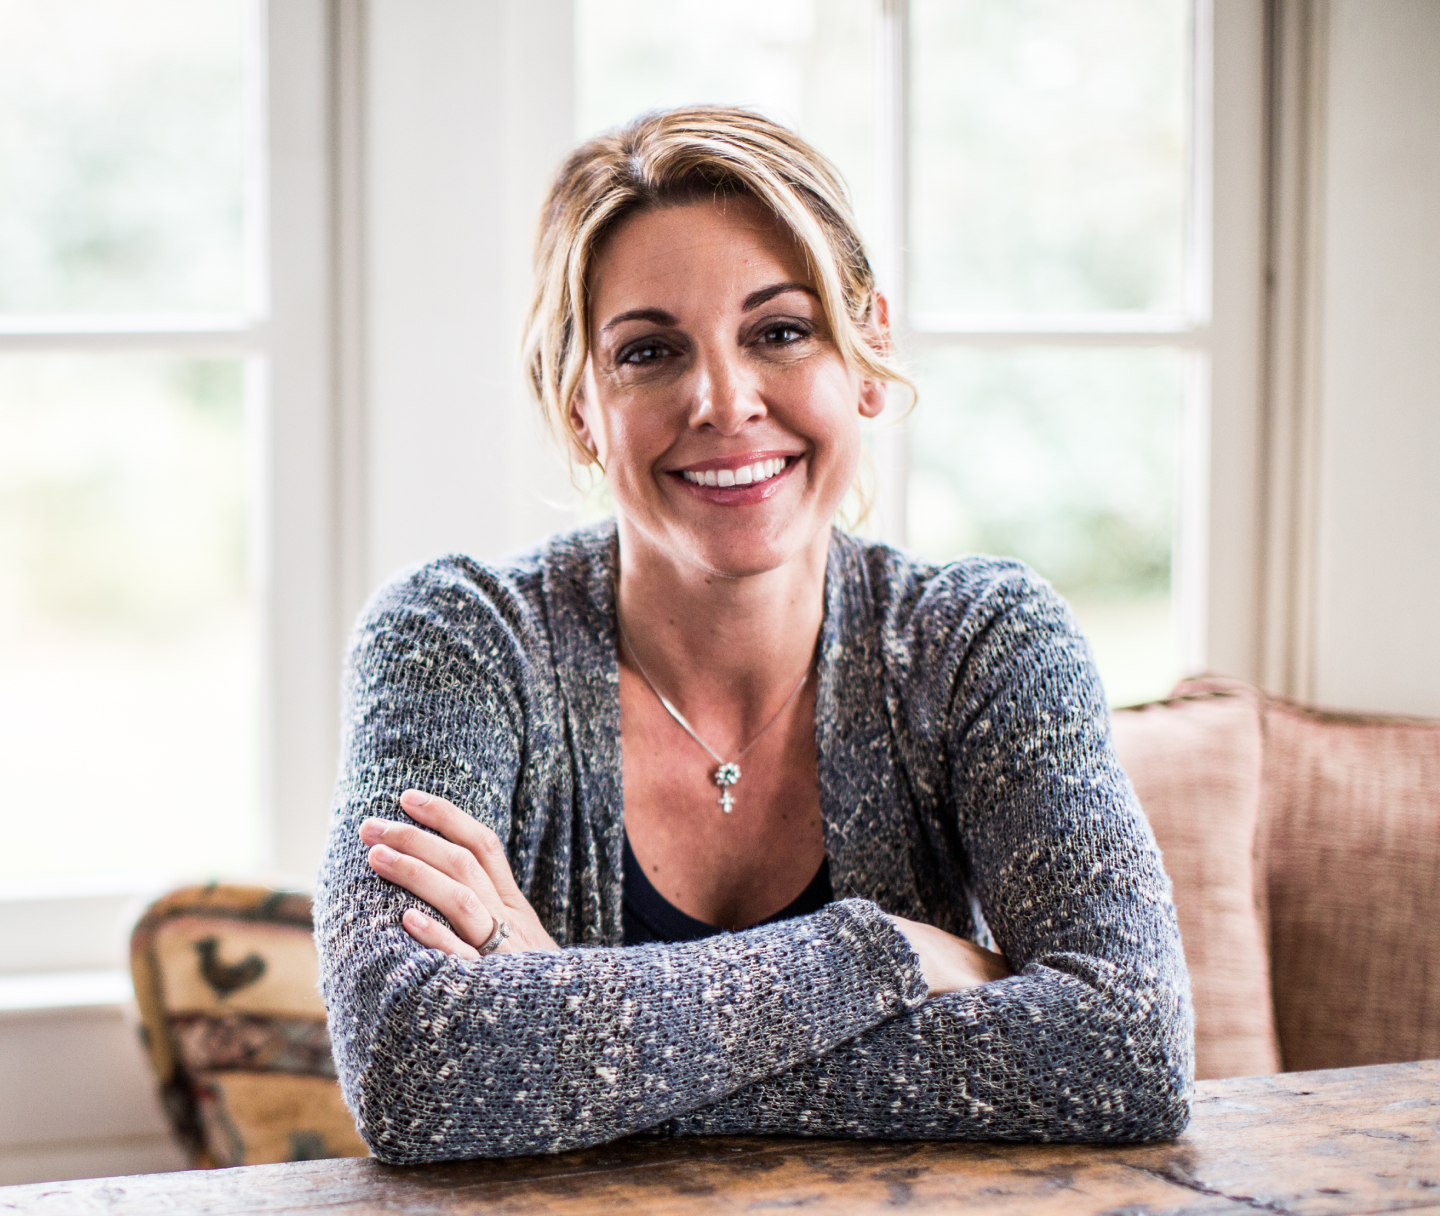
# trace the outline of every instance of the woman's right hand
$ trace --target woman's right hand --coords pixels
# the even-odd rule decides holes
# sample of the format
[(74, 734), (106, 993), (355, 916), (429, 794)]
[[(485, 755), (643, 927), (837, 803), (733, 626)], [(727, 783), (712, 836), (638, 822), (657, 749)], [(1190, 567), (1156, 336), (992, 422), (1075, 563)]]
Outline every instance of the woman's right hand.
[(919, 958), (930, 996), (963, 990), (1008, 977), (1013, 974), (1004, 956), (930, 925), (891, 916), (891, 920), (905, 937)]
[(402, 793), (399, 804), (408, 817), (432, 832), (390, 819), (369, 818), (359, 827), (360, 840), (369, 847), (368, 862), (377, 875), (400, 886), (444, 915), (453, 929), (413, 907), (404, 913), (401, 923), (406, 932), (420, 944), (471, 961), (482, 957), (480, 949), (503, 922), (510, 935), (499, 943), (497, 953), (559, 949), (516, 884), (503, 845), (493, 830), (445, 799), (412, 789)]

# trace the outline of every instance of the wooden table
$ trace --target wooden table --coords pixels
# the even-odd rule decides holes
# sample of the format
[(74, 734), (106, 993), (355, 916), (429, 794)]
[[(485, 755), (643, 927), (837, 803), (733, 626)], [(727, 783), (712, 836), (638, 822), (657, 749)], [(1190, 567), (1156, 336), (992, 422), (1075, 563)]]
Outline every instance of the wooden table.
[(1401, 1211), (1440, 1213), (1440, 1061), (1199, 1083), (1191, 1130), (1172, 1144), (1125, 1147), (757, 1139), (635, 1140), (564, 1156), (411, 1168), (387, 1167), (363, 1158), (0, 1188), (0, 1213), (193, 1213), (197, 1216), (237, 1216), (248, 1213), (556, 1213), (631, 1212), (680, 1213), (762, 1212), (849, 1213), (937, 1212), (1083, 1216), (1089, 1214), (1305, 1213), (1309, 1216)]

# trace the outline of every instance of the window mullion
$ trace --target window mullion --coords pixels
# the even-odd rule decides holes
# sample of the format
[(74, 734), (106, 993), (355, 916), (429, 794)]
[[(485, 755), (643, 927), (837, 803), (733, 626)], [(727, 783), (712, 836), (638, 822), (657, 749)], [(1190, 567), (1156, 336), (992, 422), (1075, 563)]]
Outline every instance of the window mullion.
[(911, 329), (906, 343), (912, 352), (959, 347), (979, 347), (997, 349), (1044, 346), (1103, 348), (1125, 347), (1207, 349), (1209, 341), (1208, 329), (1186, 328), (1171, 330), (1110, 330), (1099, 328), (1039, 328), (991, 329), (978, 327), (973, 329)]
[[(879, 230), (874, 246), (878, 255), (877, 278), (889, 304), (891, 332), (902, 353), (910, 348), (908, 284), (909, 152), (910, 0), (877, 0), (876, 129)], [(880, 535), (890, 543), (903, 546), (907, 541), (906, 504), (909, 469), (908, 431), (902, 424), (893, 423), (876, 432), (877, 503)]]
[(193, 356), (240, 356), (262, 352), (265, 344), (265, 330), (237, 318), (178, 317), (144, 318), (83, 317), (59, 315), (34, 317), (16, 316), (0, 318), (0, 353), (45, 352), (101, 353), (139, 352)]
[(1187, 313), (1207, 336), (1202, 349), (1193, 350), (1187, 360), (1180, 432), (1179, 470), (1171, 580), (1173, 609), (1183, 672), (1191, 675), (1208, 667), (1207, 625), (1208, 611), (1211, 455), (1211, 362), (1208, 337), (1212, 310), (1214, 127), (1214, 14), (1212, 0), (1191, 0), (1190, 148), (1186, 216), (1186, 238), (1183, 297)]

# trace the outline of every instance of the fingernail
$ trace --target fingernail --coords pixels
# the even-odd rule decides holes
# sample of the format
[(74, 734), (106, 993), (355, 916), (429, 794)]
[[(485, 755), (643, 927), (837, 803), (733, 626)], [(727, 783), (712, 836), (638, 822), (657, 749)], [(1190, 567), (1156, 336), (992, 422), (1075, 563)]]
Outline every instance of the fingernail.
[(370, 855), (372, 859), (386, 865), (392, 864), (399, 859), (399, 854), (388, 846), (381, 844), (377, 844), (371, 850)]
[(363, 822), (360, 830), (362, 835), (369, 835), (377, 837), (384, 837), (389, 826), (386, 821), (375, 818), (370, 818)]
[(401, 799), (402, 803), (414, 807), (422, 807), (428, 804), (431, 800), (431, 796), (419, 790), (407, 790), (402, 794)]
[(430, 927), (431, 923), (430, 918), (423, 913), (416, 909), (410, 909), (408, 915), (417, 928), (426, 929)]

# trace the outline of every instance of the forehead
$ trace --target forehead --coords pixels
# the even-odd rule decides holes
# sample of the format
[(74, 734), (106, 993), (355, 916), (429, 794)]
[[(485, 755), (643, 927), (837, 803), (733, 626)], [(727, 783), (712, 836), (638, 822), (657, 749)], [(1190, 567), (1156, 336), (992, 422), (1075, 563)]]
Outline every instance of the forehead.
[(706, 296), (714, 303), (721, 303), (715, 294), (744, 296), (758, 287), (788, 280), (814, 285), (804, 250), (789, 229), (764, 206), (744, 197), (647, 209), (624, 220), (603, 244), (590, 268), (589, 285), (597, 316), (621, 307), (666, 306), (664, 297)]

